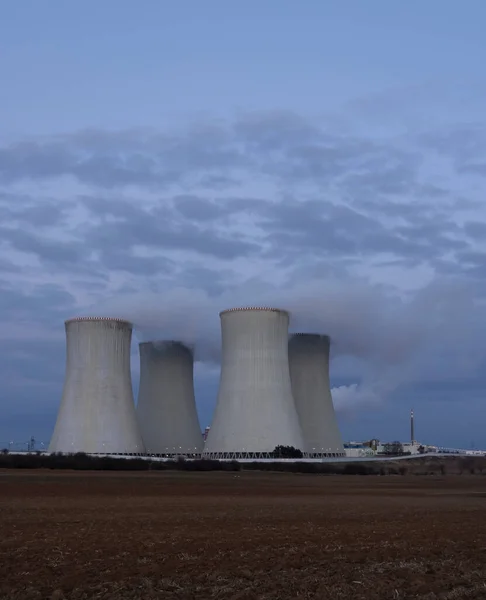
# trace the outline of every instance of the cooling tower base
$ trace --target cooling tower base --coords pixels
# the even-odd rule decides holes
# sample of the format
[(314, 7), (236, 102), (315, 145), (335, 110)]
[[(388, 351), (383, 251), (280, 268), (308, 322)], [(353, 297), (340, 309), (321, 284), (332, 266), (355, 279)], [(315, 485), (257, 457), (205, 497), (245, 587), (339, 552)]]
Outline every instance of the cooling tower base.
[(151, 457), (162, 458), (175, 459), (179, 458), (190, 459), (201, 459), (202, 456), (201, 453), (187, 452), (182, 451), (180, 452), (156, 453), (147, 452), (146, 456)]
[(97, 453), (84, 453), (93, 456), (108, 456), (123, 457), (128, 456), (132, 457), (159, 458), (175, 459), (179, 458), (190, 459), (201, 459), (202, 456), (201, 453), (188, 452), (180, 451), (181, 452), (153, 453), (149, 452), (143, 453), (121, 453), (117, 452)]
[[(263, 459), (282, 458), (271, 452), (208, 452), (201, 455), (205, 459), (215, 460), (224, 459), (232, 459), (236, 460), (241, 459)], [(321, 453), (303, 453), (302, 458), (341, 458), (346, 456), (345, 453), (337, 452), (325, 452)], [(289, 458), (289, 460), (297, 460), (293, 458)]]
[(345, 452), (340, 452), (336, 451), (336, 452), (313, 453), (304, 453), (304, 457), (307, 458), (341, 458), (346, 456)]

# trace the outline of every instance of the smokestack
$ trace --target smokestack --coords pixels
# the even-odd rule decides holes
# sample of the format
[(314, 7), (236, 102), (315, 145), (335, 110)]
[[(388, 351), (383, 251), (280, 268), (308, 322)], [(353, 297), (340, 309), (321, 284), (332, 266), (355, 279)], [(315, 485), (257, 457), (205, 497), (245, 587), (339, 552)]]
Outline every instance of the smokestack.
[(412, 408), (410, 415), (410, 424), (411, 438), (411, 442), (412, 446), (415, 442), (414, 427), (414, 412)]
[(119, 453), (134, 454), (145, 452), (136, 419), (130, 368), (130, 349), (132, 325), (123, 319), (92, 317), (82, 317), (65, 321), (67, 353), (65, 382), (62, 398), (54, 431), (49, 447), (49, 452)]
[(154, 454), (201, 454), (203, 447), (203, 442), (195, 402), (193, 378), (193, 353), (187, 346), (177, 341), (153, 341), (139, 344), (140, 358), (140, 383), (137, 410), (138, 421), (147, 452)]
[(293, 395), (304, 439), (304, 451), (309, 455), (314, 457), (327, 456), (345, 456), (343, 444), (335, 414), (330, 388), (329, 369), (330, 337), (325, 335), (297, 333), (291, 336), (289, 342), (289, 361), (291, 382)]
[(247, 456), (264, 456), (273, 451), (277, 445), (292, 446), (302, 451), (303, 441), (297, 414), (292, 395), (288, 359), (288, 332), (289, 316), (286, 311), (272, 308), (252, 307), (226, 310), (220, 313), (222, 336), (222, 357), (220, 381), (216, 408), (204, 451), (205, 456), (213, 458), (235, 458)]

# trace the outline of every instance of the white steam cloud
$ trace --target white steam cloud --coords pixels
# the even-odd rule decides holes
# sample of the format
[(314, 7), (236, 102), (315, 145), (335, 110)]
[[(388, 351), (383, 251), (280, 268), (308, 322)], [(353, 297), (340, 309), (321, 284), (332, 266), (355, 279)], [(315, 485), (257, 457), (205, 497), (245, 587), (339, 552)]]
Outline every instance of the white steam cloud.
[(335, 410), (342, 413), (352, 413), (359, 408), (379, 406), (382, 401), (382, 397), (378, 395), (370, 388), (354, 383), (347, 386), (344, 385), (332, 388), (331, 392)]
[(331, 354), (333, 358), (344, 356), (356, 357), (366, 365), (368, 375), (361, 381), (333, 388), (333, 396), (337, 410), (350, 413), (358, 408), (377, 406), (402, 384), (425, 379), (438, 368), (444, 370), (444, 362), (434, 365), (438, 356), (446, 359), (447, 369), (451, 376), (462, 376), (465, 368), (472, 372), (486, 357), (472, 351), (484, 334), (484, 328), (478, 329), (478, 322), (485, 323), (486, 308), (474, 300), (474, 290), (456, 281), (436, 281), (409, 298), (397, 296), (379, 287), (373, 287), (360, 282), (325, 281), (308, 283), (304, 286), (287, 289), (245, 285), (214, 297), (201, 290), (174, 288), (161, 295), (133, 294), (116, 297), (90, 308), (86, 313), (129, 319), (133, 324), (138, 341), (160, 340), (178, 340), (194, 348), (196, 361), (217, 364), (220, 359), (220, 331), (219, 312), (227, 308), (247, 306), (271, 306), (288, 310), (291, 314), (290, 332), (324, 333), (331, 336)]

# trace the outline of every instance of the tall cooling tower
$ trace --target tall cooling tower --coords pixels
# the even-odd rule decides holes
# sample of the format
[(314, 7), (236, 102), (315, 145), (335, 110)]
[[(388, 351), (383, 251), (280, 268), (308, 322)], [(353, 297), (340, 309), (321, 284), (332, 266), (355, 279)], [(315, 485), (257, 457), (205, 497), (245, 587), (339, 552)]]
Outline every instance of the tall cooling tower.
[(292, 390), (304, 438), (304, 451), (311, 456), (327, 456), (344, 455), (344, 449), (336, 418), (330, 389), (329, 366), (330, 338), (324, 335), (312, 334), (295, 334), (290, 337), (289, 344), (289, 361)]
[(222, 332), (222, 358), (220, 382), (216, 409), (204, 450), (205, 456), (212, 458), (226, 458), (252, 456), (264, 456), (274, 450), (277, 445), (293, 446), (302, 450), (303, 441), (291, 389), (288, 358), (288, 333), (289, 315), (285, 311), (269, 308), (242, 308), (226, 310), (220, 313)]
[(193, 380), (193, 353), (188, 347), (178, 341), (155, 341), (140, 343), (140, 385), (137, 409), (138, 422), (147, 452), (155, 454), (201, 454), (203, 447), (203, 440), (196, 409)]
[(120, 319), (85, 317), (68, 320), (65, 324), (67, 349), (66, 372), (63, 394), (55, 428), (49, 447), (49, 452), (122, 453), (141, 453), (145, 451), (136, 418), (131, 379), (130, 364), (130, 348), (132, 332), (132, 325), (128, 322)]

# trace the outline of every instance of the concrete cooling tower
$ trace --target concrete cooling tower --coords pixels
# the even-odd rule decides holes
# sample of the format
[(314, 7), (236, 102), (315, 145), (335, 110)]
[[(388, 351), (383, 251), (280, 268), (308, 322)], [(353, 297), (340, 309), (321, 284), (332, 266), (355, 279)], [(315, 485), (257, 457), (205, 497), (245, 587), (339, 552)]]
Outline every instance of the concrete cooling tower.
[(287, 312), (271, 308), (243, 308), (226, 310), (220, 313), (222, 333), (222, 357), (220, 382), (216, 409), (203, 454), (210, 458), (266, 457), (278, 445), (293, 446), (298, 449), (303, 449), (303, 441), (291, 389), (288, 358), (288, 332), (289, 316)]
[(133, 454), (146, 452), (137, 426), (130, 371), (130, 350), (132, 326), (129, 322), (120, 319), (85, 317), (68, 320), (65, 324), (67, 349), (66, 372), (63, 394), (55, 428), (49, 447), (50, 452), (120, 453)]
[(203, 440), (196, 409), (193, 379), (193, 353), (188, 347), (178, 341), (153, 341), (140, 344), (140, 385), (137, 409), (138, 422), (147, 452), (154, 454), (201, 454), (203, 447)]
[(329, 336), (314, 334), (295, 334), (290, 337), (289, 344), (289, 361), (292, 391), (304, 439), (304, 451), (309, 456), (341, 456), (345, 454), (336, 418), (330, 389), (329, 370), (329, 362), (330, 340)]

